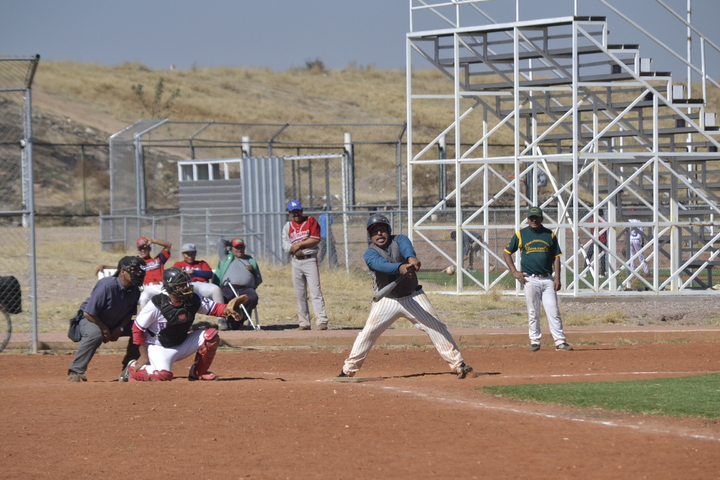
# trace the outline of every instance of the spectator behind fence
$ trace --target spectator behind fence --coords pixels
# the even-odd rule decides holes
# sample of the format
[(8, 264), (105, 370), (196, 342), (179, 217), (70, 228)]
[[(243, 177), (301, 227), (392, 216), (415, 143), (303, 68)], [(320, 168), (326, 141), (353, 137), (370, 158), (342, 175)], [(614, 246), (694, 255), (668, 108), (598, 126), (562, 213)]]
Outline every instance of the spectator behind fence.
[(320, 227), (320, 231), (321, 239), (319, 245), (319, 250), (318, 263), (322, 264), (327, 254), (328, 260), (328, 266), (332, 268), (338, 265), (337, 259), (336, 246), (333, 232), (331, 227), (333, 223), (333, 214), (328, 213), (329, 207), (326, 206), (322, 209), (326, 211), (318, 217), (318, 223)]
[[(470, 270), (474, 270), (474, 258), (481, 250), (481, 246), (471, 238), (470, 234), (482, 243), (483, 238), (480, 233), (473, 231), (466, 232), (462, 231), (462, 245), (463, 265), (464, 267), (464, 262), (468, 262), (468, 267)], [(449, 234), (452, 240), (456, 240), (456, 232), (454, 230)]]

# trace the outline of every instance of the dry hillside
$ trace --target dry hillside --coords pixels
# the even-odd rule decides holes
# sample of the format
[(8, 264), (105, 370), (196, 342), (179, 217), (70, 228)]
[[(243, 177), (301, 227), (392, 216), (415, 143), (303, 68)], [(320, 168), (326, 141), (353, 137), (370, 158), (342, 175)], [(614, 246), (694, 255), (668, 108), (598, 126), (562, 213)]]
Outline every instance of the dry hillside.
[[(40, 61), (33, 87), (35, 142), (43, 143), (96, 144), (81, 152), (79, 145), (60, 147), (42, 147), (35, 149), (37, 186), (43, 189), (37, 206), (40, 213), (95, 213), (108, 209), (107, 137), (138, 120), (151, 117), (132, 88), (142, 85), (147, 98), (151, 101), (159, 78), (164, 80), (164, 101), (173, 91), (180, 90), (170, 108), (157, 110), (155, 118), (168, 117), (175, 121), (204, 121), (283, 124), (288, 123), (404, 123), (406, 118), (405, 71), (379, 70), (373, 67), (350, 66), (342, 70), (327, 70), (318, 61), (303, 68), (280, 71), (252, 68), (196, 68), (188, 71), (151, 69), (139, 63), (129, 63), (113, 66), (72, 62)], [(415, 141), (425, 140), (433, 137), (452, 121), (452, 102), (419, 102), (413, 109)], [(414, 73), (414, 90), (419, 91), (451, 93), (451, 82), (439, 72), (427, 70)], [(415, 188), (427, 177), (427, 192), (416, 192), (420, 195), (435, 196), (436, 167), (426, 167), (427, 175), (418, 167)], [(462, 142), (474, 143), (476, 132), (481, 131), (481, 119), (470, 119), (464, 123), (463, 134), (470, 134)], [(383, 168), (374, 168), (379, 176), (393, 179), (394, 158)], [(713, 97), (710, 103), (718, 105), (720, 101)], [(309, 141), (327, 141), (323, 139), (304, 138)], [(378, 180), (368, 176), (368, 181), (376, 184)], [(507, 143), (512, 142), (508, 129)], [(387, 184), (387, 190), (392, 191), (394, 186)], [(164, 158), (159, 163), (172, 161)]]

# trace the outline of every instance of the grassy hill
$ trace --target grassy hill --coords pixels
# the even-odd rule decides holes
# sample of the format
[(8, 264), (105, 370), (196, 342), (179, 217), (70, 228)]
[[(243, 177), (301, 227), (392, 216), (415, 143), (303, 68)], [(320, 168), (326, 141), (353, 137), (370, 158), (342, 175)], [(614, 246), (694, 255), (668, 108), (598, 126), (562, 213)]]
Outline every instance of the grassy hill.
[[(49, 213), (93, 213), (108, 209), (107, 137), (141, 119), (151, 117), (132, 88), (141, 85), (150, 101), (160, 78), (164, 81), (164, 101), (173, 91), (180, 90), (170, 108), (155, 112), (155, 118), (169, 118), (174, 121), (202, 121), (260, 123), (401, 123), (406, 121), (405, 72), (352, 65), (342, 70), (326, 70), (320, 62), (312, 62), (302, 68), (279, 71), (255, 68), (194, 68), (188, 71), (151, 69), (139, 63), (128, 63), (112, 66), (60, 61), (41, 61), (33, 85), (35, 143), (69, 143), (75, 146), (36, 148), (36, 184), (44, 190), (37, 202), (38, 211)], [(452, 121), (452, 101), (421, 101), (413, 105), (414, 139), (420, 141), (432, 138)], [(421, 70), (414, 73), (414, 91), (452, 93), (452, 82), (435, 70)], [(463, 142), (473, 143), (482, 129), (482, 115), (474, 115), (463, 121)], [(421, 186), (425, 176), (428, 190), (417, 195), (434, 195), (436, 166), (418, 169), (415, 187)], [(376, 174), (393, 179), (394, 159), (382, 159), (387, 165), (373, 165)], [(512, 143), (511, 132), (507, 129), (506, 137), (494, 138), (495, 142)], [(99, 145), (80, 151), (79, 143)], [(720, 105), (716, 91), (710, 105)], [(169, 164), (172, 159), (168, 156), (160, 161)], [(304, 138), (309, 141), (328, 141), (324, 139)]]

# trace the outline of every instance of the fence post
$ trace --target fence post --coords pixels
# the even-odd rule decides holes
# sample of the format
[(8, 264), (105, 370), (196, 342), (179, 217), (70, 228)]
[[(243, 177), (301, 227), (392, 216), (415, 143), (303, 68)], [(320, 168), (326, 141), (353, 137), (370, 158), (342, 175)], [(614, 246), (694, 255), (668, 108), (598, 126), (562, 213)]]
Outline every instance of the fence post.
[(344, 150), (347, 157), (348, 165), (347, 173), (348, 193), (348, 206), (350, 209), (354, 209), (355, 203), (355, 176), (354, 153), (354, 146), (351, 133), (344, 133)]
[[(442, 209), (446, 208), (444, 200), (447, 194), (447, 165), (443, 164), (438, 164), (438, 181), (439, 201), (443, 201), (443, 205)], [(447, 159), (446, 140), (446, 135), (442, 135), (438, 142), (438, 158), (442, 160)]]

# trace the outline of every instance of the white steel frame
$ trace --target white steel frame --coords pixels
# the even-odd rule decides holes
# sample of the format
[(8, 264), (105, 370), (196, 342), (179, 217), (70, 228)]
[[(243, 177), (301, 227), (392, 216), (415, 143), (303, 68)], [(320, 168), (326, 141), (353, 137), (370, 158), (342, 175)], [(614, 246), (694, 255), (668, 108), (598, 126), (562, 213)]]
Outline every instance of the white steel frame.
[[(407, 34), (408, 231), (411, 238), (426, 242), (459, 268), (455, 294), (465, 292), (463, 276), (476, 284), (478, 293), (496, 287), (507, 272), (492, 280), (488, 274), (479, 282), (462, 267), (462, 242), (456, 242), (455, 257), (448, 256), (432, 238), (438, 232), (479, 230), (486, 239), (492, 230), (515, 231), (525, 226), (526, 206), (539, 203), (546, 211), (545, 225), (555, 231), (563, 250), (563, 293), (575, 296), (592, 295), (685, 294), (699, 292), (690, 289), (705, 267), (720, 259), (715, 243), (720, 243), (720, 183), (714, 182), (712, 171), (720, 161), (714, 115), (705, 111), (708, 88), (720, 87), (704, 70), (707, 46), (720, 53), (720, 49), (690, 25), (689, 21), (672, 12), (691, 31), (699, 35), (702, 53), (700, 66), (693, 65), (689, 47), (687, 60), (675, 53), (604, 0), (595, 0), (687, 64), (689, 82), (693, 72), (700, 81), (701, 98), (683, 95), (669, 72), (651, 72), (637, 45), (611, 45), (608, 40), (608, 26), (605, 17), (578, 16), (578, 0), (571, 16), (519, 22), (519, 3), (515, 1), (516, 22), (496, 24), (480, 8), (484, 0), (410, 0), (411, 32)], [(424, 215), (413, 217), (413, 168), (426, 165), (444, 165), (456, 171), (454, 187)], [(413, 105), (421, 101), (453, 101), (453, 121), (420, 147), (414, 147)], [(651, 276), (643, 276), (640, 266), (630, 266), (639, 254), (629, 258), (617, 249), (619, 237), (628, 233), (632, 216), (639, 216), (647, 237), (642, 252), (651, 268)], [(452, 92), (414, 91), (413, 68), (431, 64), (452, 81)], [(539, 199), (536, 186), (524, 193), (519, 180), (539, 167), (547, 173), (552, 195)], [(512, 195), (515, 223), (491, 224), (490, 212), (504, 194)], [(482, 182), (482, 199), (474, 197), (475, 211), (469, 215), (462, 213), (464, 187), (474, 181)], [(413, 32), (414, 15), (435, 15), (444, 28)], [(512, 129), (512, 155), (490, 147), (497, 133)], [(503, 265), (502, 254), (473, 236), (483, 249), (483, 271), (488, 273), (491, 259)], [(455, 225), (439, 224), (435, 214), (450, 202), (455, 204)], [(448, 135), (453, 137), (454, 153), (445, 159), (433, 158), (434, 150)], [(462, 25), (461, 13), (469, 11), (492, 21), (482, 25)], [(606, 254), (608, 278), (599, 275), (599, 250)], [(596, 250), (593, 261), (585, 268), (582, 261), (594, 241)], [(479, 115), (481, 130), (464, 129), (465, 122)], [(608, 236), (606, 249), (599, 243), (598, 223)], [(643, 289), (643, 293), (628, 288), (631, 282)], [(547, 145), (555, 145), (555, 152), (547, 151)], [(412, 64), (419, 55), (421, 65)], [(671, 11), (661, 0), (656, 2)]]

